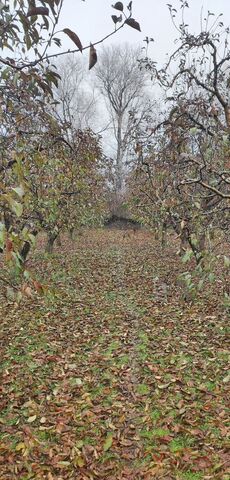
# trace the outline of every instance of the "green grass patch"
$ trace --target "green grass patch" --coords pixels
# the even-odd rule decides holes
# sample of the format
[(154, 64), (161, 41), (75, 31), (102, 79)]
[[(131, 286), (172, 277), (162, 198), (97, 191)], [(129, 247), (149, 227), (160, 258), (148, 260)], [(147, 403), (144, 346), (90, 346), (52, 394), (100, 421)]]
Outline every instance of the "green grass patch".
[(161, 428), (157, 428), (155, 429), (147, 430), (143, 430), (140, 432), (140, 436), (144, 438), (151, 439), (153, 439), (157, 437), (160, 438), (160, 437), (164, 437), (170, 434), (169, 430)]
[(159, 410), (155, 409), (156, 410), (152, 410), (150, 414), (151, 421), (152, 420), (155, 424), (158, 421), (161, 416), (161, 414)]
[(189, 471), (185, 472), (178, 472), (178, 476), (175, 478), (178, 478), (178, 480), (202, 480), (204, 477), (202, 473), (196, 473)]
[(112, 355), (114, 351), (115, 351), (119, 348), (120, 344), (118, 341), (113, 341), (109, 346), (105, 352), (105, 355), (108, 356)]
[(169, 445), (170, 449), (171, 452), (174, 453), (178, 452), (193, 445), (194, 443), (194, 439), (191, 437), (177, 437), (171, 441)]
[(137, 385), (137, 386), (136, 390), (139, 395), (148, 395), (150, 392), (149, 386), (145, 384), (141, 384)]

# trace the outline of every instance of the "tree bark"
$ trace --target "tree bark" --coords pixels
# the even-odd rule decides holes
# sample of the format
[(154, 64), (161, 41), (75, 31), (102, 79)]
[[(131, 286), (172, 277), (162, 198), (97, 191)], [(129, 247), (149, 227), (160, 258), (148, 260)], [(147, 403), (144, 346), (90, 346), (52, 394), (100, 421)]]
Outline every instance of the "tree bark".
[(164, 248), (166, 245), (166, 240), (167, 226), (166, 222), (163, 222), (162, 226), (161, 227), (161, 248)]
[(205, 231), (200, 235), (199, 240), (199, 250), (201, 253), (205, 251), (206, 247), (206, 233)]
[(59, 246), (63, 246), (62, 245), (60, 234), (57, 236), (57, 240), (55, 241), (57, 241), (57, 245)]
[(48, 233), (46, 248), (45, 249), (46, 253), (50, 253), (49, 254), (53, 253), (53, 249), (56, 238), (57, 240), (58, 234), (59, 233)]
[(72, 241), (74, 240), (74, 228), (73, 227), (69, 229), (69, 236)]
[(122, 156), (122, 114), (118, 114), (117, 125), (117, 146), (116, 167), (116, 193), (118, 194), (122, 191), (123, 181)]
[[(31, 249), (31, 243), (29, 241), (25, 241), (23, 246), (20, 252), (21, 262), (24, 263), (25, 263), (26, 260)], [(36, 237), (38, 233), (38, 232), (34, 230), (32, 233), (33, 236)]]

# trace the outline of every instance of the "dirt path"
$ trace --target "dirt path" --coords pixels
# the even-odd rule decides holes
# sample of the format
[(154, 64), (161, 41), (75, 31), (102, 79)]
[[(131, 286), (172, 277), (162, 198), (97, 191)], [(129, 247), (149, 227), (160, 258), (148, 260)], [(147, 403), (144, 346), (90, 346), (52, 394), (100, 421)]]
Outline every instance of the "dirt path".
[(61, 257), (57, 254), (47, 259), (38, 253), (35, 261), (52, 287), (46, 298), (29, 299), (17, 310), (13, 305), (1, 306), (2, 358), (0, 476), (1, 480), (27, 480), (31, 479), (64, 480), (135, 480), (141, 479), (188, 480), (229, 480), (229, 457), (227, 451), (228, 418), (227, 399), (229, 377), (227, 371), (226, 320), (209, 305), (186, 306), (182, 302), (175, 278), (176, 270), (173, 248), (161, 253), (150, 234), (140, 233), (123, 238), (123, 234), (118, 232), (94, 232), (80, 238), (73, 249), (67, 244)]

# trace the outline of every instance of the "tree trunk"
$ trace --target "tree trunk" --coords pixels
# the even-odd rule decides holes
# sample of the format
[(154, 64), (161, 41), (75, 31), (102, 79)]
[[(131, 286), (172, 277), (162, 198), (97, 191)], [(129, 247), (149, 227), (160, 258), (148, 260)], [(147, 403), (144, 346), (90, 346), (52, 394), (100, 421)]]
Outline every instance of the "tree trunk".
[(179, 255), (182, 256), (184, 255), (187, 249), (188, 245), (188, 240), (187, 236), (186, 231), (184, 228), (181, 232), (180, 237), (180, 244)]
[(199, 240), (199, 250), (201, 253), (205, 251), (206, 245), (206, 232), (204, 232), (200, 235)]
[[(26, 260), (31, 249), (31, 243), (29, 241), (25, 241), (23, 246), (20, 252), (21, 262), (24, 263), (25, 263)], [(38, 233), (35, 229), (33, 232), (32, 230), (32, 234), (35, 238), (36, 237)]]
[(58, 233), (48, 233), (46, 248), (45, 249), (46, 253), (50, 253), (49, 254), (53, 253), (53, 251), (54, 243), (57, 237), (58, 237)]
[(74, 227), (71, 227), (69, 230), (69, 236), (72, 241), (74, 240)]
[(20, 252), (21, 261), (23, 264), (26, 260), (31, 248), (31, 243), (27, 241), (26, 241), (23, 246)]
[(11, 224), (11, 218), (9, 213), (5, 211), (4, 212), (4, 222), (6, 230), (9, 231)]
[(118, 194), (122, 191), (123, 181), (123, 170), (122, 159), (123, 161), (122, 154), (122, 114), (118, 114), (117, 125), (117, 145), (116, 166), (116, 193)]
[(57, 244), (58, 246), (62, 246), (62, 244), (60, 234), (57, 236)]
[(166, 244), (166, 238), (167, 226), (166, 222), (163, 222), (162, 226), (161, 227), (161, 248), (164, 248)]

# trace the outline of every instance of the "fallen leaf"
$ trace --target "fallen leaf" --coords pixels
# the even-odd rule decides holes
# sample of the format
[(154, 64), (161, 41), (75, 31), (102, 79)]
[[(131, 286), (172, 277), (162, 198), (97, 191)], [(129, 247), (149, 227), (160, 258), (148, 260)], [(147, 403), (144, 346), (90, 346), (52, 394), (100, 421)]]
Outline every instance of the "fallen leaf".
[(30, 416), (27, 420), (28, 423), (32, 423), (36, 420), (37, 416), (38, 415), (32, 415), (34, 416)]
[(103, 446), (103, 449), (105, 452), (109, 450), (111, 447), (113, 443), (113, 436), (112, 434), (108, 434)]

